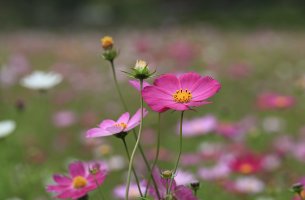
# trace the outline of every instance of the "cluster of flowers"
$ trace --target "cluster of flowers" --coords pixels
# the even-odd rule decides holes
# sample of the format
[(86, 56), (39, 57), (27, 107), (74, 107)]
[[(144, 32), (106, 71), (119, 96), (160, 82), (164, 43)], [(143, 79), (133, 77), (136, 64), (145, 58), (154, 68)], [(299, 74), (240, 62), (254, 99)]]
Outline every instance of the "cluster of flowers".
[[(177, 169), (179, 165), (182, 145), (182, 137), (183, 115), (185, 111), (193, 109), (196, 107), (210, 103), (207, 99), (213, 96), (220, 90), (221, 86), (218, 81), (208, 76), (204, 77), (199, 74), (192, 72), (179, 75), (171, 74), (165, 74), (158, 77), (154, 80), (153, 84), (143, 81), (154, 76), (155, 72), (152, 73), (145, 61), (138, 60), (133, 68), (131, 72), (126, 72), (131, 78), (136, 79), (129, 82), (139, 91), (140, 101), (140, 107), (131, 118), (129, 111), (124, 113), (116, 120), (108, 119), (103, 120), (98, 126), (87, 131), (86, 138), (94, 138), (114, 135), (123, 141), (129, 162), (129, 166), (127, 180), (125, 188), (125, 198), (126, 200), (135, 195), (144, 199), (150, 197), (159, 200), (164, 199), (171, 200), (175, 199), (180, 200), (197, 200), (196, 193), (199, 188), (199, 182), (193, 182), (189, 188), (183, 185), (178, 185), (175, 180), (178, 173)], [(143, 119), (149, 112), (144, 108), (144, 102), (155, 112), (159, 113), (159, 118), (162, 112), (169, 110), (181, 111), (179, 134), (180, 133), (179, 153), (173, 169), (167, 170), (161, 172), (156, 165), (158, 158), (159, 148), (157, 151), (153, 165), (149, 164), (140, 144), (143, 123)], [(54, 175), (53, 178), (56, 184), (47, 186), (48, 192), (55, 192), (57, 198), (88, 199), (90, 191), (95, 190), (102, 184), (106, 177), (107, 169), (103, 163), (99, 162), (91, 162), (87, 163), (78, 161), (70, 164), (69, 169), (70, 176)], [(128, 109), (121, 93), (120, 88), (116, 80), (116, 75), (114, 61), (118, 54), (113, 42), (112, 38), (107, 36), (101, 39), (101, 44), (104, 49), (103, 58), (110, 62), (112, 69), (117, 91), (120, 96), (123, 105), (126, 111)], [(133, 165), (134, 160), (137, 149), (139, 149), (147, 168), (147, 176), (145, 180), (140, 180), (136, 170)], [(125, 137), (132, 131), (136, 138), (136, 142), (131, 154), (129, 153)], [(131, 173), (133, 173), (137, 188), (136, 190), (131, 184)], [(136, 126), (139, 126), (139, 133), (134, 132)], [(161, 145), (157, 144), (158, 148)]]

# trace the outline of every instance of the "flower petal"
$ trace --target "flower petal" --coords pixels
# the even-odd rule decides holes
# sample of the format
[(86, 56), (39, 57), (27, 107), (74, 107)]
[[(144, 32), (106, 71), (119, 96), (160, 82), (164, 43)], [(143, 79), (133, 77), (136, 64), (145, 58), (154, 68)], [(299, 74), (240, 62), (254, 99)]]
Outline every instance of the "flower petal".
[(71, 178), (68, 177), (63, 175), (55, 174), (53, 176), (53, 180), (57, 183), (61, 185), (70, 185), (72, 181)]
[(212, 96), (218, 92), (221, 88), (221, 84), (217, 81), (214, 79), (210, 77), (203, 77), (205, 78), (201, 78), (192, 89), (192, 91), (191, 91), (193, 96), (192, 100), (195, 101), (202, 101)]
[[(138, 125), (140, 124), (141, 118), (141, 108), (137, 110), (137, 111), (130, 120), (127, 125), (127, 129), (126, 127), (125, 131), (128, 131), (132, 129)], [(144, 107), (143, 110), (143, 119), (148, 113), (148, 112)]]
[(166, 74), (161, 76), (154, 81), (154, 85), (162, 88), (171, 95), (177, 90), (181, 89), (181, 87), (180, 83), (178, 79), (175, 75), (171, 74)]
[(191, 90), (196, 82), (199, 80), (200, 80), (201, 76), (198, 74), (193, 72), (189, 72), (189, 73), (184, 74), (179, 77), (179, 80), (181, 85), (181, 89), (186, 89)]
[(91, 138), (100, 137), (112, 135), (112, 133), (107, 130), (105, 130), (101, 128), (91, 128), (93, 129), (89, 129), (86, 133), (86, 138)]
[(69, 165), (69, 172), (70, 174), (73, 178), (77, 176), (85, 176), (85, 168), (82, 162), (78, 161), (74, 162)]
[(123, 123), (127, 124), (129, 120), (130, 116), (131, 115), (127, 112), (123, 114), (122, 114), (118, 120), (117, 119), (117, 123)]

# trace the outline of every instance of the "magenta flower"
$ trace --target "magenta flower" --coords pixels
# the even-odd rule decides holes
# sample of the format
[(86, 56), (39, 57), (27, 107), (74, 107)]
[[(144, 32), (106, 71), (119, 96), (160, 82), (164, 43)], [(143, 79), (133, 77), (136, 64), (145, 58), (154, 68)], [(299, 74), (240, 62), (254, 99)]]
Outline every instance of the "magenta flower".
[[(173, 199), (178, 200), (197, 200), (197, 197), (194, 196), (193, 191), (189, 188), (183, 185), (177, 185), (174, 179), (172, 186), (170, 190), (170, 195), (172, 195)], [(167, 185), (169, 185), (170, 181), (170, 179), (166, 179), (161, 177), (160, 174), (156, 168), (153, 173), (154, 180), (155, 180), (158, 187), (158, 191), (161, 199), (166, 199)], [(151, 196), (156, 200), (158, 200), (159, 199), (157, 193), (157, 192), (153, 186), (150, 186), (148, 191)]]
[(258, 106), (262, 109), (277, 109), (290, 108), (294, 106), (295, 104), (295, 98), (292, 96), (287, 96), (275, 93), (262, 93), (264, 94), (259, 95), (257, 101)]
[(146, 86), (143, 90), (142, 94), (145, 102), (151, 107), (151, 109), (157, 112), (163, 112), (169, 109), (177, 110), (181, 111), (188, 110), (192, 107), (196, 107), (201, 105), (211, 103), (205, 100), (211, 97), (219, 91), (221, 87), (220, 83), (212, 78), (207, 76), (203, 77), (196, 73), (191, 72), (182, 75), (178, 77), (172, 74), (166, 74), (161, 76), (155, 80), (152, 86)]
[[(127, 112), (121, 115), (117, 121), (112, 120), (108, 119), (104, 120), (99, 124), (98, 128), (93, 128), (87, 131), (86, 133), (86, 137), (89, 138), (100, 137), (112, 135), (124, 132), (127, 132), (132, 129), (139, 125), (141, 120), (141, 109), (138, 109), (138, 110), (131, 119), (130, 114)], [(145, 108), (143, 111), (144, 117), (149, 113), (147, 112)]]
[(90, 163), (86, 163), (78, 161), (70, 164), (69, 167), (69, 172), (70, 176), (61, 175), (57, 174), (53, 175), (53, 178), (56, 183), (55, 185), (48, 185), (46, 189), (48, 192), (52, 192), (57, 193), (56, 198), (65, 199), (69, 198), (73, 199), (77, 199), (82, 197), (86, 195), (87, 193), (96, 189), (104, 182), (107, 173), (106, 168), (101, 162)]

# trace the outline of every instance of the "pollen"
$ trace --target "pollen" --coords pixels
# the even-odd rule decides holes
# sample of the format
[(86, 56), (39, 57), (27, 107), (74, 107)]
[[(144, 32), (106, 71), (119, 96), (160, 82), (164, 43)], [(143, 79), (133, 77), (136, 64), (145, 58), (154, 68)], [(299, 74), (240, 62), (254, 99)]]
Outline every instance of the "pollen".
[(72, 182), (73, 188), (78, 189), (84, 188), (87, 184), (87, 181), (84, 177), (80, 176), (76, 176), (73, 180), (73, 184)]
[(115, 126), (120, 127), (124, 130), (126, 127), (127, 129), (127, 124), (123, 122), (115, 124)]
[(191, 92), (187, 89), (184, 90), (182, 89), (178, 90), (173, 94), (173, 100), (178, 103), (187, 103), (191, 101), (192, 97), (192, 96)]
[(244, 174), (248, 174), (252, 172), (253, 171), (253, 167), (249, 164), (245, 163), (246, 164), (242, 164), (240, 167), (240, 172)]

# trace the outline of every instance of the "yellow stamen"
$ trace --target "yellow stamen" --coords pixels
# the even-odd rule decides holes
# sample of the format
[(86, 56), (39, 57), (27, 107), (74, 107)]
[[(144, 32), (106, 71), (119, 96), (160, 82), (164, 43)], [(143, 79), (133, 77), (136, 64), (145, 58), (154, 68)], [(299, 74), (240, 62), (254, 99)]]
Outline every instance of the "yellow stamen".
[(284, 97), (280, 96), (275, 99), (275, 104), (279, 107), (283, 107), (287, 105), (287, 99)]
[(115, 126), (120, 127), (124, 130), (126, 127), (127, 129), (127, 124), (123, 122), (115, 124)]
[(180, 103), (187, 103), (191, 101), (192, 97), (192, 96), (191, 92), (187, 89), (183, 90), (184, 89), (179, 89), (181, 90), (177, 90), (173, 95), (173, 98), (175, 102)]
[(250, 164), (246, 163), (244, 165), (243, 163), (240, 167), (240, 172), (244, 174), (248, 174), (252, 172), (253, 170), (253, 168)]
[(85, 187), (87, 185), (87, 181), (84, 177), (80, 176), (76, 176), (73, 180), (73, 184), (72, 182), (73, 188), (78, 189)]

